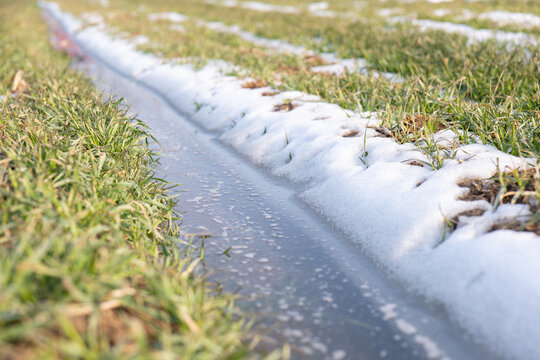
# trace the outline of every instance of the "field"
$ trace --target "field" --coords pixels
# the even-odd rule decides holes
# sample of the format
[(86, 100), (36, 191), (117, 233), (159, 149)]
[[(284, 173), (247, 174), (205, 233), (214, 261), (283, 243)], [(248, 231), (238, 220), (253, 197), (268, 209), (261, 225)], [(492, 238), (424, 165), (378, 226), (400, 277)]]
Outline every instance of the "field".
[(177, 216), (172, 210), (175, 200), (166, 193), (171, 186), (160, 180), (156, 171), (157, 157), (148, 148), (148, 133), (145, 125), (128, 116), (116, 102), (104, 102), (88, 80), (68, 68), (70, 59), (49, 47), (46, 26), (35, 3), (2, 1), (0, 5), (0, 93), (9, 95), (2, 97), (0, 111), (0, 211), (2, 218), (0, 229), (0, 359), (165, 357), (173, 353), (182, 354), (187, 360), (194, 357), (241, 356), (247, 350), (243, 342), (245, 323), (236, 313), (231, 296), (217, 296), (200, 276), (192, 275), (198, 259), (188, 255), (189, 248), (178, 240)]
[[(494, 36), (482, 42), (468, 37), (435, 29), (423, 29), (407, 18), (416, 14), (417, 19), (434, 18), (433, 11), (444, 6), (428, 2), (402, 3), (333, 2), (330, 8), (323, 5), (314, 6), (308, 2), (299, 2), (297, 6), (271, 9), (221, 2), (184, 1), (180, 3), (165, 1), (148, 3), (133, 1), (113, 1), (100, 14), (111, 27), (111, 31), (124, 37), (139, 37), (141, 50), (166, 58), (189, 62), (201, 67), (210, 61), (221, 60), (236, 66), (228, 74), (255, 79), (245, 86), (256, 87), (270, 86), (280, 91), (296, 90), (319, 96), (322, 100), (339, 105), (344, 109), (377, 112), (385, 131), (380, 135), (393, 137), (398, 143), (414, 143), (427, 157), (427, 163), (421, 165), (439, 169), (446, 159), (452, 158), (458, 145), (474, 143), (489, 144), (502, 151), (517, 156), (537, 159), (540, 151), (539, 134), (539, 83), (540, 65), (538, 45), (532, 38), (521, 41)], [(448, 7), (455, 13), (471, 8), (480, 13), (515, 8), (514, 4), (482, 2), (466, 3), (450, 2)], [(451, 130), (456, 135), (450, 144), (439, 145), (432, 135), (443, 129)], [(86, 4), (66, 2), (67, 8), (81, 12), (97, 11), (91, 2)], [(514, 24), (511, 29), (534, 34), (540, 28), (536, 22), (529, 26), (524, 22)], [(538, 6), (531, 2), (519, 1), (519, 10), (539, 14)], [(508, 26), (470, 20), (472, 26), (488, 25), (494, 30), (509, 30)], [(187, 17), (179, 19), (155, 14), (175, 11)], [(420, 14), (411, 13), (411, 8), (423, 10)], [(529, 184), (538, 192), (534, 180)], [(397, 16), (380, 16), (389, 12)]]
[[(109, 0), (91, 1), (62, 0), (41, 4), (52, 25), (54, 46), (75, 57), (95, 56), (120, 72), (156, 90), (207, 130), (219, 132), (220, 140), (266, 170), (304, 188), (297, 196), (366, 250), (376, 260), (416, 292), (443, 304), (459, 324), (507, 357), (539, 357), (534, 338), (539, 332), (533, 320), (540, 312), (534, 300), (540, 298), (540, 289), (533, 278), (540, 270), (540, 166), (540, 3), (522, 0), (334, 1), (329, 3), (304, 0), (263, 2), (226, 0)], [(189, 351), (223, 351), (231, 355), (244, 356), (242, 321), (230, 315), (231, 299), (226, 296), (208, 299), (204, 282), (184, 275), (190, 259), (174, 251), (173, 201), (153, 172), (153, 154), (140, 143), (148, 136), (142, 123), (133, 124), (115, 103), (101, 103), (86, 81), (67, 69), (68, 60), (45, 47), (43, 38), (25, 40), (40, 44), (41, 54), (27, 54), (13, 45), (14, 26), (2, 22), (2, 54), (11, 60), (2, 65), (0, 88), (3, 98), (2, 115), (4, 139), (12, 139), (0, 149), (5, 167), (15, 165), (20, 142), (29, 142), (18, 166), (4, 172), (4, 217), (0, 243), (0, 259), (11, 256), (14, 238), (50, 237), (50, 246), (59, 248), (75, 235), (83, 243), (106, 236), (110, 249), (95, 248), (96, 256), (110, 257), (107, 251), (126, 251), (125, 270), (107, 270), (118, 275), (117, 284), (132, 281), (131, 272), (151, 273), (162, 286), (152, 289), (158, 310), (171, 313), (178, 321), (168, 326), (176, 331), (182, 320), (189, 337), (207, 328), (214, 345), (189, 348), (183, 336), (170, 341), (170, 352), (186, 345)], [(180, 310), (165, 308), (160, 297), (171, 275), (205, 299), (199, 305), (216, 302), (215, 311), (228, 314), (224, 323), (219, 315), (200, 314), (195, 321)], [(5, 274), (22, 267), (35, 277), (44, 272), (43, 287), (57, 280), (64, 286), (78, 281), (56, 275), (74, 271), (53, 271), (34, 257), (45, 252), (38, 244), (28, 243), (19, 251), (32, 260), (1, 261)], [(34, 336), (24, 327), (31, 311), (27, 309), (1, 325), (15, 335), (0, 335), (0, 340), (17, 349)], [(109, 285), (99, 297), (89, 287), (87, 295), (67, 290), (53, 304), (91, 298), (96, 308), (120, 285)], [(80, 216), (89, 208), (120, 213), (116, 216), (89, 217), (88, 226), (80, 231), (68, 216)], [(0, 295), (0, 310), (44, 302)], [(4, 278), (0, 282), (33, 297), (40, 289), (26, 289), (27, 281)], [(34, 135), (24, 136), (15, 119), (39, 119)], [(35, 177), (24, 177), (38, 153), (48, 165)], [(47, 327), (56, 337), (76, 334), (65, 322)], [(102, 351), (100, 339), (87, 338), (76, 351)], [(82, 149), (89, 149), (88, 159), (76, 159), (84, 169), (64, 167)], [(50, 228), (35, 227), (47, 211), (56, 211)], [(118, 198), (115, 189), (133, 187), (128, 198)], [(86, 190), (70, 185), (80, 178), (93, 185)], [(69, 123), (47, 125), (53, 112)], [(128, 265), (136, 259), (147, 259), (143, 270)], [(5, 5), (0, 11), (4, 18), (18, 5)], [(24, 88), (17, 78), (17, 69), (25, 72)], [(110, 137), (130, 140), (103, 144)], [(118, 173), (119, 168), (133, 169), (133, 174)], [(27, 203), (32, 196), (39, 197), (38, 205)], [(38, 15), (35, 8), (27, 11), (33, 20)], [(518, 325), (524, 331), (514, 334), (509, 330)], [(24, 185), (20, 195), (13, 190), (19, 183)], [(179, 272), (161, 270), (163, 263)], [(85, 124), (86, 119), (97, 119), (97, 124)], [(32, 30), (16, 36), (23, 37), (36, 32)], [(37, 195), (33, 189), (48, 186)], [(111, 116), (118, 125), (107, 125)], [(64, 128), (62, 137), (54, 130)], [(57, 145), (36, 147), (40, 143)]]

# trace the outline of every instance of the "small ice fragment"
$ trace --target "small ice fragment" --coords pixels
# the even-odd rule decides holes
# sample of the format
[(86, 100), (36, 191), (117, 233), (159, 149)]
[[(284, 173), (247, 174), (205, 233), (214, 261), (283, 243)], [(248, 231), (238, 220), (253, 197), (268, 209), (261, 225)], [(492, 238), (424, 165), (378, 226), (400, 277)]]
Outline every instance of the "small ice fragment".
[(332, 352), (332, 360), (341, 360), (345, 358), (346, 356), (346, 352), (343, 350), (336, 350)]
[(415, 327), (406, 321), (402, 319), (399, 319), (395, 321), (396, 325), (400, 331), (407, 335), (411, 335), (416, 333), (416, 331), (417, 331)]

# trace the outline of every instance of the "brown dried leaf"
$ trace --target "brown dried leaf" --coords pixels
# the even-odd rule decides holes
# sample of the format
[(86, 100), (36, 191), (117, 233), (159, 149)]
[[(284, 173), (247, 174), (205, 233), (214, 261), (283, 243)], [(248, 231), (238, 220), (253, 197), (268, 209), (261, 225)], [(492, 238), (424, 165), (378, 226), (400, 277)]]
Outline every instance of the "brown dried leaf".
[(275, 112), (279, 112), (279, 111), (283, 112), (287, 112), (291, 111), (298, 106), (299, 105), (297, 105), (290, 103), (285, 103), (281, 104), (275, 105), (273, 111)]
[(260, 88), (268, 86), (267, 85), (266, 81), (258, 79), (254, 79), (256, 80), (249, 81), (243, 84), (242, 83), (242, 88), (246, 88), (253, 89)]
[(24, 72), (20, 69), (15, 75), (13, 81), (11, 90), (14, 95), (19, 96), (26, 90), (27, 87), (27, 83), (24, 79)]
[(342, 133), (342, 137), (354, 137), (358, 135), (360, 133), (356, 130), (349, 130), (343, 134)]

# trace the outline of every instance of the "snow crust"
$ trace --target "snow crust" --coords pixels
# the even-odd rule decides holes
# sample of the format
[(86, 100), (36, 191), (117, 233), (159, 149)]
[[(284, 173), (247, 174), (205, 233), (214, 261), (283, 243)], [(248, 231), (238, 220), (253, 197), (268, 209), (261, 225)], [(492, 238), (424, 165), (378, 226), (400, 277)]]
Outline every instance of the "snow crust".
[[(243, 89), (244, 80), (222, 75), (218, 66), (210, 65), (198, 71), (189, 65), (177, 65), (137, 51), (135, 45), (125, 40), (112, 38), (100, 27), (82, 27), (82, 22), (63, 11), (55, 3), (41, 3), (42, 7), (62, 24), (70, 36), (88, 53), (100, 59), (118, 71), (157, 91), (180, 111), (205, 128), (220, 134), (219, 139), (274, 174), (302, 185), (301, 198), (362, 246), (375, 259), (414, 290), (443, 305), (456, 321), (492, 348), (509, 358), (540, 359), (538, 347), (540, 310), (540, 237), (531, 233), (506, 230), (488, 231), (492, 225), (504, 219), (521, 219), (531, 211), (524, 205), (504, 205), (495, 210), (485, 201), (466, 202), (457, 199), (467, 191), (457, 185), (458, 181), (469, 178), (488, 178), (501, 169), (522, 167), (533, 160), (520, 159), (501, 152), (488, 145), (472, 144), (458, 147), (453, 158), (447, 159), (439, 170), (409, 165), (410, 160), (427, 161), (426, 155), (414, 144), (398, 144), (390, 138), (381, 137), (374, 127), (380, 125), (377, 113), (353, 112), (321, 101), (318, 97), (295, 91), (284, 92), (273, 96), (261, 96), (267, 89)], [(470, 209), (485, 209), (485, 215), (464, 221), (457, 230), (443, 239), (445, 220)], [(289, 100), (298, 107), (289, 112), (276, 112), (273, 107)], [(431, 356), (437, 358), (439, 351), (427, 338), (418, 337), (417, 341), (432, 349)], [(342, 137), (351, 130), (358, 131), (358, 137)], [(403, 322), (400, 327), (409, 332), (416, 331)], [(387, 308), (386, 316), (392, 316), (392, 308)]]

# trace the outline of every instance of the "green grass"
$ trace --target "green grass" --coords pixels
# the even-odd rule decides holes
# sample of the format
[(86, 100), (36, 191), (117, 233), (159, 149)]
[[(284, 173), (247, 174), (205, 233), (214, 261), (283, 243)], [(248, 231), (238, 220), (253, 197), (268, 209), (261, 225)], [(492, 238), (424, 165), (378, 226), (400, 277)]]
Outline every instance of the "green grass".
[(167, 194), (168, 184), (158, 178), (155, 169), (158, 160), (148, 147), (149, 135), (144, 124), (128, 116), (116, 102), (104, 101), (88, 81), (69, 68), (70, 59), (50, 49), (47, 40), (47, 29), (34, 2), (0, 0), (0, 95), (10, 95), (16, 73), (23, 71), (25, 84), (19, 82), (18, 94), (1, 98), (0, 107), (0, 358), (138, 358), (171, 357), (189, 359), (241, 358), (247, 356), (245, 321), (239, 317), (230, 296), (212, 294), (207, 284), (194, 270), (198, 263), (188, 255), (189, 249), (177, 240), (177, 219), (173, 211), (175, 201)]

